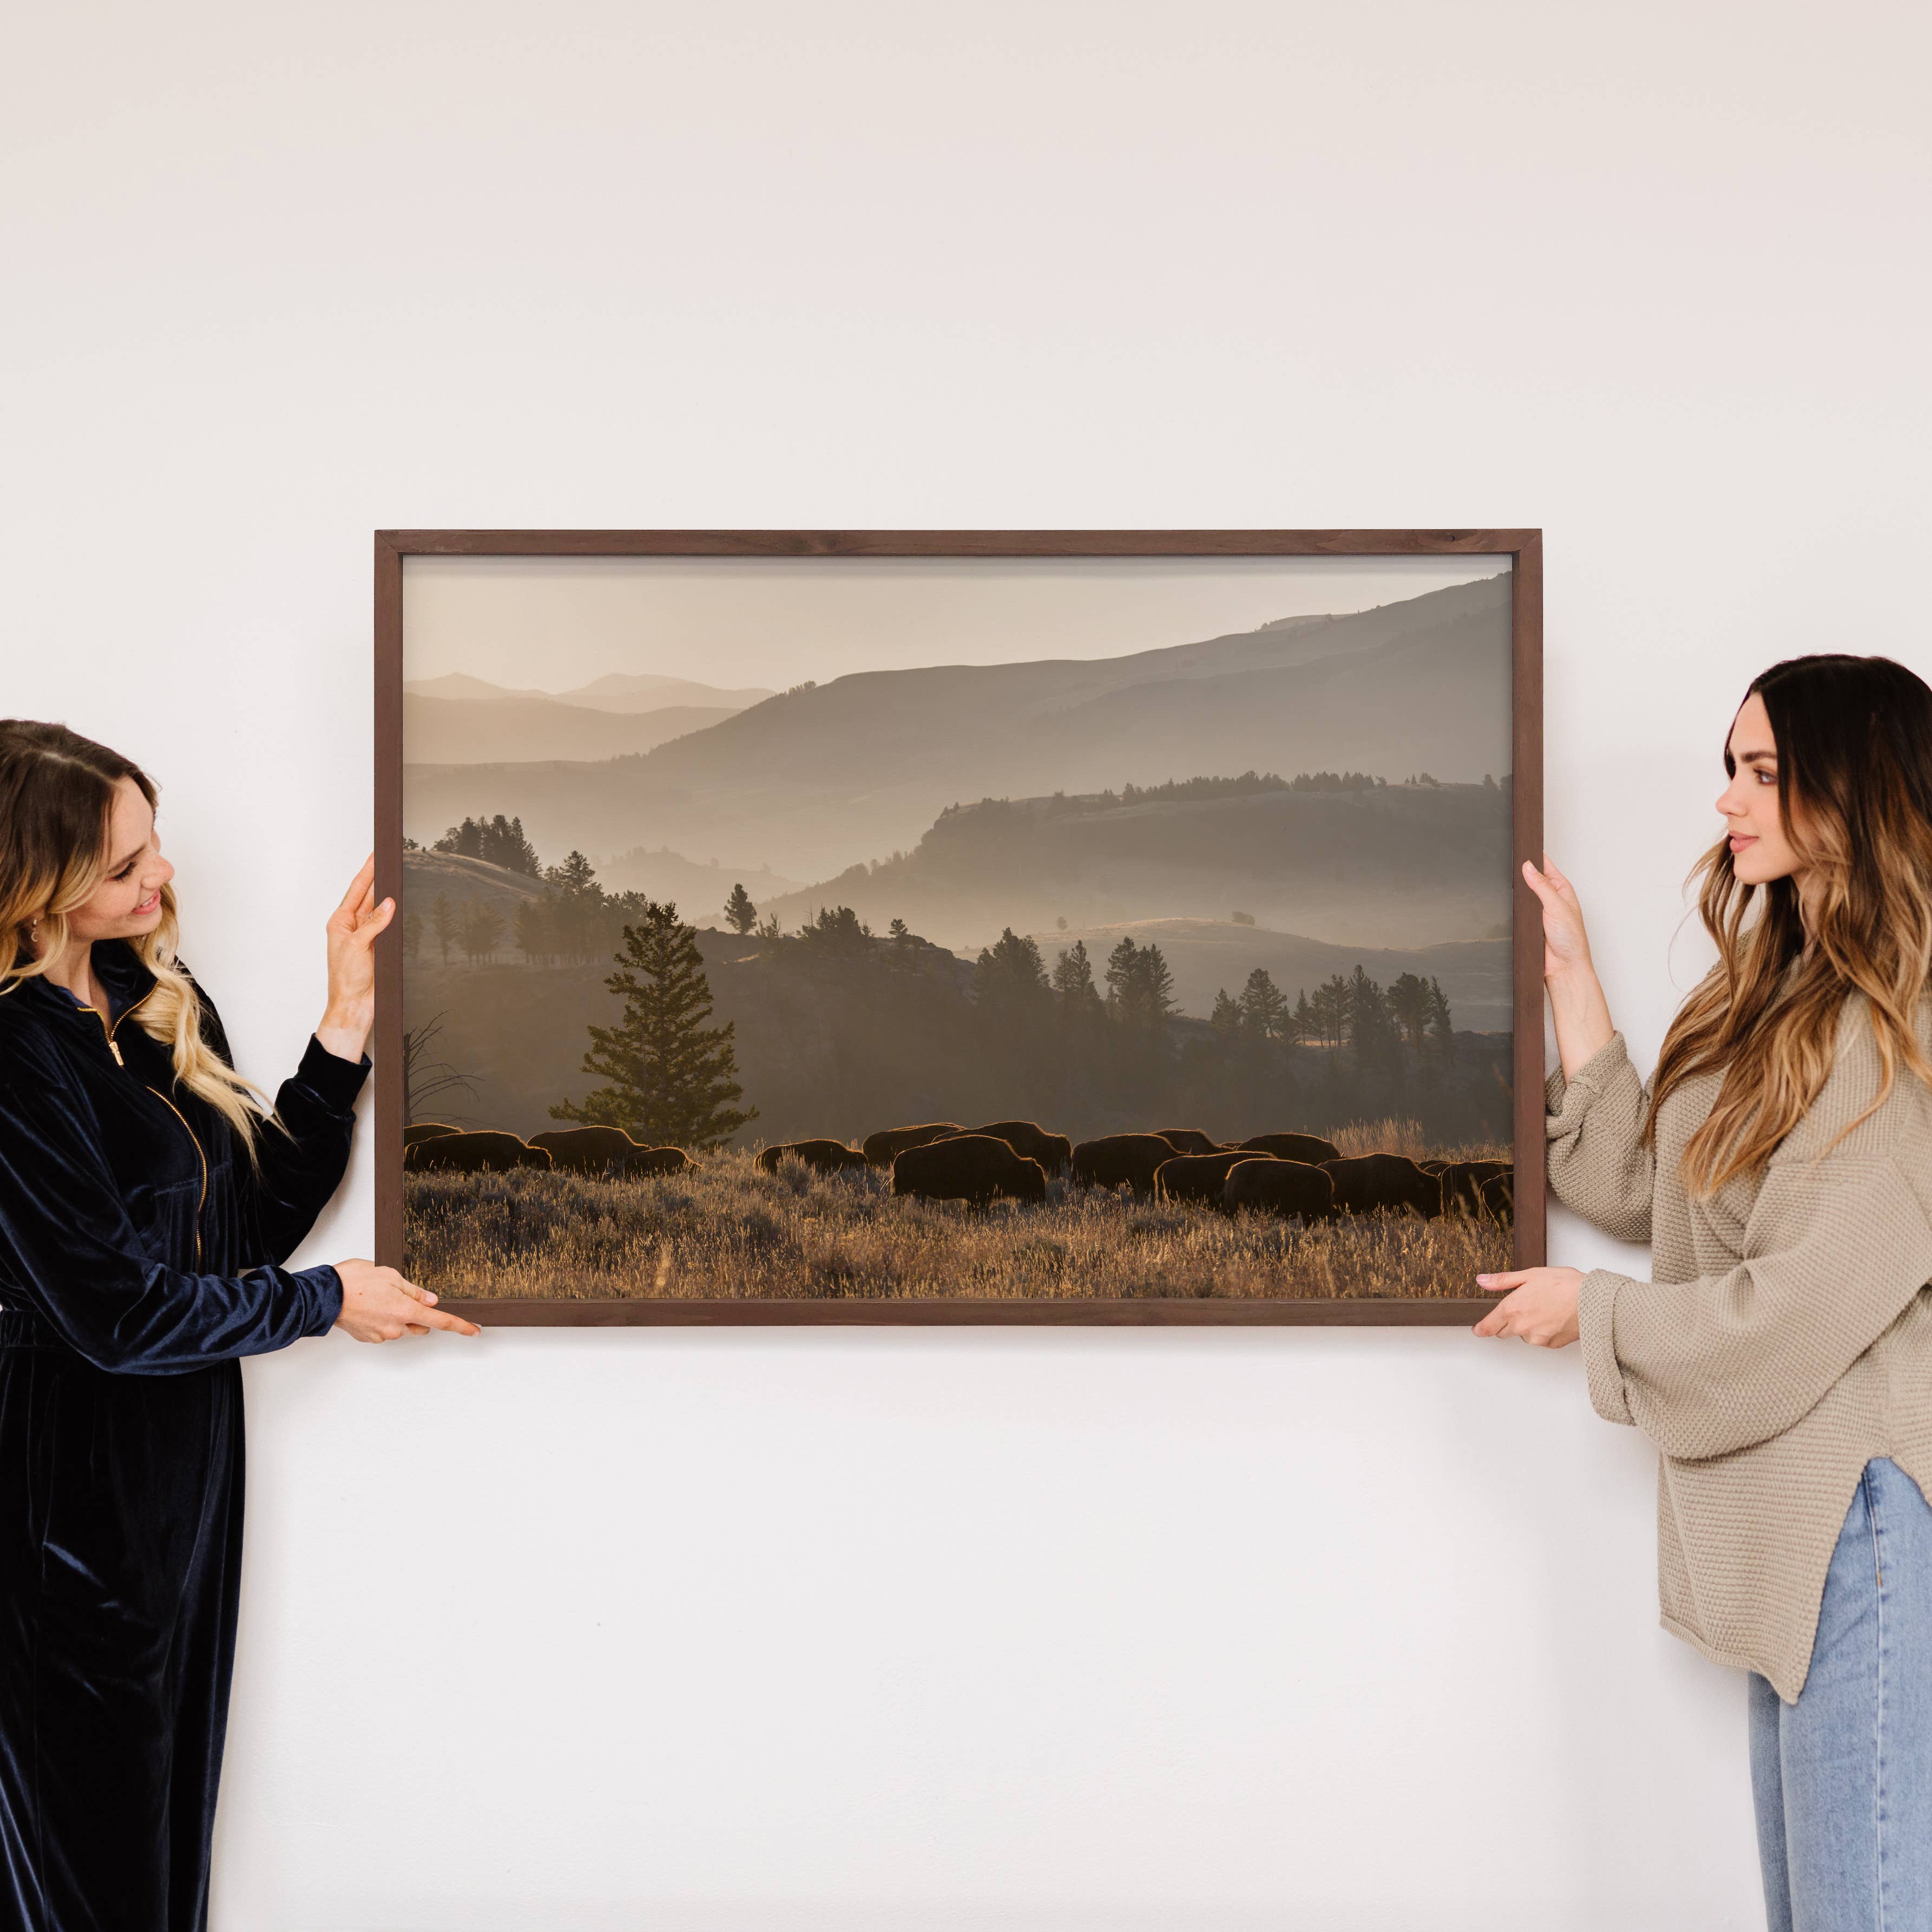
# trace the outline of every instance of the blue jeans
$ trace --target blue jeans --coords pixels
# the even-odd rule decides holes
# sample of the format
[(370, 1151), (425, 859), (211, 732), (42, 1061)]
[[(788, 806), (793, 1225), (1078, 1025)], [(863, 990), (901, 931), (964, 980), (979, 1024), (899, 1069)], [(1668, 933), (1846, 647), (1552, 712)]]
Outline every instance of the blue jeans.
[(1749, 1674), (1750, 1757), (1758, 1840), (1770, 1932), (1932, 1932), (1932, 1510), (1912, 1480), (1888, 1458), (1868, 1462), (1852, 1501), (1829, 1567), (1810, 1670), (1798, 1701), (1787, 1705), (1760, 1673)]

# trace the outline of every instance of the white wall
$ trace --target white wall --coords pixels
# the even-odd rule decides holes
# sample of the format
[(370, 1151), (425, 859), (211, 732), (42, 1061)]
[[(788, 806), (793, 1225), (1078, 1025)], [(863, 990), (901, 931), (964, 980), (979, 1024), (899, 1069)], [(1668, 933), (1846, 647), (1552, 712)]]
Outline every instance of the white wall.
[[(0, 546), (6, 709), (68, 718), (160, 774), (191, 944), (253, 1070), (279, 1078), (320, 1006), (322, 916), (369, 844), (370, 531), (376, 526), (1541, 524), (1547, 530), (1550, 847), (1579, 883), (1615, 1012), (1644, 1062), (1704, 956), (1677, 886), (1715, 821), (1720, 742), (1745, 680), (1777, 656), (1822, 646), (1893, 650), (1926, 671), (1925, 11), (1888, 4), (1121, 4), (380, 5), (72, 4), (15, 13), (0, 82)], [(1577, 1360), (1448, 1334), (528, 1333), (369, 1351), (336, 1336), (253, 1365), (249, 1576), (218, 1855), (219, 1932), (1156, 1928), (1702, 1932), (1759, 1924), (1738, 1679), (1656, 1629), (1649, 1454), (1589, 1413)], [(311, 1258), (368, 1248), (368, 1138)], [(1559, 1215), (1553, 1258), (1588, 1266), (1614, 1250)]]

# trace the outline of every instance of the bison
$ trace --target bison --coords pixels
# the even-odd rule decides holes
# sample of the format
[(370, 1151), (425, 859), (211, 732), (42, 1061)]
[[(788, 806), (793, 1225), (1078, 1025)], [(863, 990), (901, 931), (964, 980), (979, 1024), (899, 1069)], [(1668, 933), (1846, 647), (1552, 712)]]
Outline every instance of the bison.
[(1221, 1206), (1231, 1214), (1245, 1210), (1267, 1213), (1286, 1218), (1298, 1217), (1306, 1224), (1333, 1220), (1335, 1215), (1334, 1184), (1328, 1171), (1322, 1166), (1250, 1154), (1230, 1166), (1221, 1193)]
[(681, 1148), (654, 1148), (638, 1142), (620, 1127), (598, 1125), (546, 1131), (532, 1136), (529, 1144), (548, 1152), (556, 1169), (599, 1175), (633, 1178), (681, 1172), (692, 1163)]
[(1511, 1172), (1510, 1162), (1496, 1160), (1478, 1160), (1446, 1163), (1440, 1174), (1443, 1213), (1478, 1215), (1484, 1211), (1480, 1190), (1484, 1183), (1498, 1174)]
[(1030, 1121), (1008, 1120), (964, 1131), (1002, 1140), (1021, 1156), (1036, 1160), (1048, 1176), (1061, 1173), (1072, 1159), (1072, 1143), (1066, 1136), (1047, 1132)]
[(506, 1131), (487, 1130), (458, 1132), (420, 1141), (404, 1150), (404, 1169), (413, 1172), (501, 1172), (520, 1168), (551, 1168), (550, 1154)]
[(1124, 1183), (1130, 1184), (1136, 1198), (1145, 1198), (1153, 1192), (1155, 1173), (1162, 1164), (1176, 1157), (1175, 1150), (1165, 1138), (1151, 1132), (1131, 1132), (1103, 1136), (1080, 1143), (1073, 1148), (1071, 1162), (1072, 1178), (1076, 1184), (1114, 1188)]
[(406, 1148), (422, 1141), (453, 1135), (462, 1131), (457, 1127), (442, 1123), (426, 1121), (410, 1124), (404, 1127), (404, 1143)]
[(957, 1199), (983, 1205), (998, 1198), (1043, 1201), (1047, 1193), (1046, 1175), (1038, 1161), (1018, 1155), (1005, 1140), (989, 1135), (956, 1135), (899, 1152), (892, 1164), (894, 1194), (931, 1199)]
[(1505, 1226), (1514, 1224), (1514, 1178), (1513, 1168), (1488, 1178), (1481, 1183), (1479, 1191), (1485, 1210)]
[(1320, 1164), (1341, 1158), (1340, 1150), (1332, 1142), (1322, 1137), (1300, 1132), (1282, 1132), (1256, 1136), (1240, 1142), (1242, 1150), (1271, 1155), (1276, 1158), (1311, 1164)]
[(1239, 1162), (1266, 1158), (1234, 1150), (1203, 1154), (1179, 1155), (1160, 1164), (1154, 1175), (1154, 1192), (1159, 1198), (1210, 1202), (1219, 1207), (1222, 1201), (1223, 1184), (1231, 1168)]
[(1393, 1154), (1377, 1153), (1320, 1162), (1333, 1178), (1336, 1208), (1346, 1214), (1364, 1214), (1378, 1209), (1410, 1208), (1424, 1219), (1438, 1218), (1442, 1210), (1442, 1190), (1440, 1178), (1426, 1172), (1412, 1158)]
[(1178, 1154), (1206, 1156), (1231, 1150), (1225, 1144), (1216, 1142), (1200, 1130), (1191, 1128), (1172, 1128), (1153, 1130), (1162, 1138), (1167, 1140)]
[(879, 1131), (866, 1137), (861, 1145), (866, 1161), (873, 1166), (890, 1168), (898, 1153), (966, 1131), (959, 1124), (947, 1120)]
[(816, 1172), (824, 1174), (865, 1168), (869, 1164), (865, 1154), (838, 1141), (820, 1138), (767, 1146), (757, 1155), (755, 1164), (760, 1173), (776, 1173), (782, 1161), (788, 1156), (799, 1160)]

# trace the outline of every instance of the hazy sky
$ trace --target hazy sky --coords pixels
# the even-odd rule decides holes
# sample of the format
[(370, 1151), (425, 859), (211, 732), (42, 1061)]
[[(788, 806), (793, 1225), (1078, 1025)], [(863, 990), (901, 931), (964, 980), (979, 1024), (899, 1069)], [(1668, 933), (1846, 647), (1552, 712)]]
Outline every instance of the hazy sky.
[(1058, 658), (1106, 658), (1252, 628), (1280, 616), (1361, 610), (1498, 574), (1510, 567), (1508, 557), (1412, 557), (1105, 560), (406, 558), (404, 564), (405, 676), (416, 680), (459, 670), (511, 687), (567, 692), (611, 671), (663, 674), (721, 686), (784, 687), (866, 670)]

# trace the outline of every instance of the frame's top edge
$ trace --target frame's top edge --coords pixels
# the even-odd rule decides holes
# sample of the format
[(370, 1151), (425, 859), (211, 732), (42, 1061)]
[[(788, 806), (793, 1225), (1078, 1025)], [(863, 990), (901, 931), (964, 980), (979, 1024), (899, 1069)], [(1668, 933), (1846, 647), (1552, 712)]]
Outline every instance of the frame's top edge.
[(748, 556), (1105, 556), (1270, 555), (1500, 554), (1518, 552), (1541, 541), (1539, 528), (1419, 530), (377, 530), (375, 540), (403, 555), (596, 556), (626, 555)]

